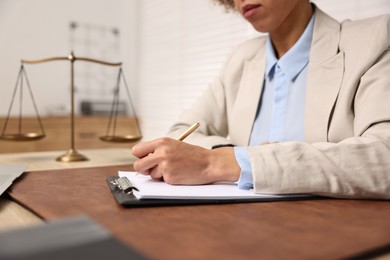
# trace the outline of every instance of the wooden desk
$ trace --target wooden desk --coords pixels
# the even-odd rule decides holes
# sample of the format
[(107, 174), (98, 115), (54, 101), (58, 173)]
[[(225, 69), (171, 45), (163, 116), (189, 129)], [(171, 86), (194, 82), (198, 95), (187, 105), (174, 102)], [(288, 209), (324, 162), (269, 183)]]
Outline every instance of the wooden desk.
[[(89, 161), (68, 163), (58, 162), (55, 159), (64, 153), (64, 151), (36, 152), (22, 153), (0, 154), (0, 163), (22, 163), (28, 165), (27, 171), (36, 171), (53, 169), (76, 168), (80, 168), (98, 166), (117, 165), (132, 164), (135, 159), (131, 154), (130, 148), (107, 148), (105, 149), (79, 150), (90, 159)], [(24, 226), (42, 222), (42, 219), (18, 204), (8, 199), (4, 195), (0, 197), (0, 230), (2, 230)]]
[[(131, 170), (131, 165), (94, 168), (70, 169), (26, 173), (23, 178), (15, 184), (11, 190), (11, 197), (32, 209), (45, 219), (52, 220), (65, 217), (86, 214), (105, 227), (119, 239), (151, 259), (325, 259), (343, 259), (390, 244), (390, 205), (389, 201), (343, 200), (332, 199), (326, 200), (317, 200), (216, 205), (138, 208), (123, 208), (117, 204), (107, 186), (106, 177), (116, 175), (118, 170)], [(60, 187), (57, 182), (63, 183)]]

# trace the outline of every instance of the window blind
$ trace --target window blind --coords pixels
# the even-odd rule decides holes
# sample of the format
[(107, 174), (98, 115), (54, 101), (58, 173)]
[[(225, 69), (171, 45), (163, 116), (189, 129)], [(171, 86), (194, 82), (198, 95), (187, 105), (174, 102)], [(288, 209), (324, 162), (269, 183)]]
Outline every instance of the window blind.
[[(223, 7), (213, 5), (210, 0), (171, 0), (167, 1), (143, 0), (138, 2), (139, 11), (138, 16), (138, 28), (137, 47), (138, 51), (137, 64), (137, 75), (136, 106), (145, 140), (156, 138), (164, 135), (172, 123), (176, 121), (183, 109), (190, 106), (214, 78), (234, 46), (259, 34), (242, 18), (234, 12), (226, 13)], [(390, 12), (390, 0), (316, 0), (315, 3), (324, 10), (339, 20), (347, 18), (356, 19)]]
[(234, 13), (226, 13), (223, 8), (212, 4), (207, 0), (192, 1), (188, 0), (174, 0), (166, 1), (144, 0), (139, 4), (138, 64), (137, 97), (137, 107), (143, 133), (146, 140), (164, 135), (170, 126), (178, 117), (183, 109), (191, 105), (217, 74), (221, 66), (234, 45), (253, 35), (254, 31), (240, 16)]

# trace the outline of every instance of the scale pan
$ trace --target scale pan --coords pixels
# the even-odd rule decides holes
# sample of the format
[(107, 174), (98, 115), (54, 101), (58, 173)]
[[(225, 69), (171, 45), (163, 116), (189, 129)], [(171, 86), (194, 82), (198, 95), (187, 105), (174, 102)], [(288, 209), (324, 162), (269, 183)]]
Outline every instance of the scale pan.
[(122, 143), (129, 143), (138, 141), (143, 137), (139, 135), (124, 135), (122, 136), (102, 136), (101, 135), (100, 140), (107, 142)]
[(39, 140), (45, 137), (45, 134), (41, 134), (30, 132), (32, 133), (25, 133), (9, 134), (5, 134), (0, 136), (1, 141), (2, 140), (11, 141), (32, 141)]

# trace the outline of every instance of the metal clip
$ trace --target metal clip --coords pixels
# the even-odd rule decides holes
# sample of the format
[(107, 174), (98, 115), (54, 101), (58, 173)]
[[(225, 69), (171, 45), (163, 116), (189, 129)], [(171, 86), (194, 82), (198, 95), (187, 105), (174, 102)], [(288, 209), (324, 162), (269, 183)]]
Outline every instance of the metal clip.
[(131, 194), (133, 190), (133, 189), (138, 190), (126, 177), (120, 177), (111, 182), (111, 184), (117, 187), (118, 189), (127, 194)]

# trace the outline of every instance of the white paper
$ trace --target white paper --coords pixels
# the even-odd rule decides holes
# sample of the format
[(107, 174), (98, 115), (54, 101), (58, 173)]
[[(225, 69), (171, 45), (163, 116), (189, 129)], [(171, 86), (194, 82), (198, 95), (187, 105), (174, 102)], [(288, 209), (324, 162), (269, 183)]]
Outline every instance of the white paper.
[[(271, 198), (280, 199), (288, 197), (292, 197), (292, 195), (280, 195), (256, 194), (251, 190), (243, 190), (238, 188), (236, 184), (223, 182), (215, 183), (207, 185), (195, 185), (191, 186), (187, 185), (171, 185), (164, 182), (151, 179), (150, 176), (141, 175), (134, 172), (119, 171), (118, 174), (121, 177), (127, 177), (128, 179), (139, 191), (133, 190), (135, 197), (139, 199), (214, 199), (253, 199), (260, 198), (269, 199)], [(305, 195), (293, 195), (293, 197), (305, 197)]]
[(0, 164), (0, 195), (7, 190), (8, 187), (12, 185), (13, 181), (17, 178), (26, 170), (27, 166), (28, 165), (20, 164)]

